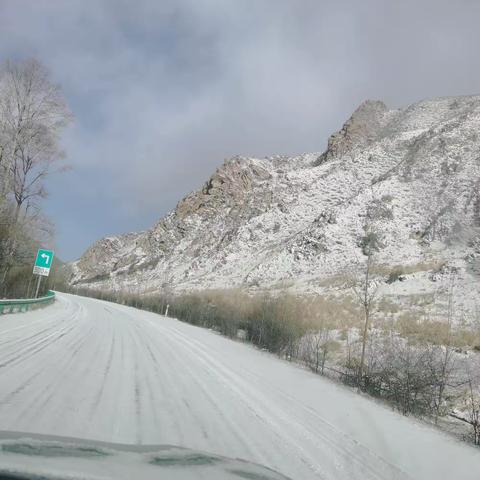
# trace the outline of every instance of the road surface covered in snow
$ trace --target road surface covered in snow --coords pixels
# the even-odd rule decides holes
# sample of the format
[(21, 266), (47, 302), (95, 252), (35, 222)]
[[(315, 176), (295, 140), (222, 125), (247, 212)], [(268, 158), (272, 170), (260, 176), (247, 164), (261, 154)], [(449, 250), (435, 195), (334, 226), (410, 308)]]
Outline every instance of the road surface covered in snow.
[(480, 474), (480, 450), (459, 442), (420, 423), (401, 416), (385, 407), (305, 370), (245, 344), (227, 339), (213, 332), (150, 313), (101, 301), (58, 293), (55, 305), (37, 311), (0, 317), (0, 430), (31, 432), (124, 443), (176, 445), (256, 462), (299, 480), (320, 479), (478, 479)]

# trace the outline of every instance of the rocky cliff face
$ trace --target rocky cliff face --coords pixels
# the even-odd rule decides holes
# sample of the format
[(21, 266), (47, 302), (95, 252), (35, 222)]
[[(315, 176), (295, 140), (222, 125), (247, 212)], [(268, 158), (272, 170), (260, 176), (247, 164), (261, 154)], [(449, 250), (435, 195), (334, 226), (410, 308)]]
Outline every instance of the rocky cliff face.
[(360, 268), (364, 258), (362, 247), (366, 233), (374, 230), (379, 238), (375, 261), (377, 275), (388, 275), (391, 271), (402, 272), (404, 281), (392, 281), (381, 286), (386, 295), (433, 295), (451, 272), (455, 272), (456, 283), (472, 306), (478, 293), (478, 275), (480, 271), (480, 96), (425, 100), (402, 110), (390, 110), (381, 102), (368, 101), (362, 104), (340, 130), (329, 138), (327, 152), (288, 157), (251, 158), (235, 157), (226, 161), (201, 189), (185, 197), (174, 210), (148, 231), (100, 240), (72, 265), (72, 284), (99, 288), (153, 291), (168, 287), (176, 291), (243, 286), (251, 288), (287, 288), (303, 293), (342, 290), (344, 273)]

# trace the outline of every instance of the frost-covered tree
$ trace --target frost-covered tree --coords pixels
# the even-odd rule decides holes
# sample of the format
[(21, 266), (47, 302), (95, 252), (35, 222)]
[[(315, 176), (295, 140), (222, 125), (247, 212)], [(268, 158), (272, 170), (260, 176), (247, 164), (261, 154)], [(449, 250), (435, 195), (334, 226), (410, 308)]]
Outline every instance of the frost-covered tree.
[(362, 344), (360, 362), (358, 367), (357, 382), (360, 386), (365, 376), (365, 355), (368, 336), (373, 305), (378, 291), (379, 283), (372, 277), (372, 273), (374, 261), (374, 256), (383, 246), (380, 233), (375, 227), (375, 219), (371, 212), (375, 211), (370, 206), (375, 203), (374, 199), (368, 206), (363, 227), (364, 233), (359, 242), (359, 245), (365, 258), (362, 270), (353, 283), (352, 289), (362, 308), (364, 316), (363, 328), (361, 338)]
[(46, 196), (45, 180), (51, 172), (56, 170), (63, 156), (59, 141), (61, 132), (71, 119), (71, 115), (68, 109), (60, 87), (53, 83), (47, 69), (35, 59), (16, 62), (6, 61), (0, 67), (0, 205), (3, 221), (3, 229), (6, 237), (2, 244), (1, 256), (4, 269), (0, 280), (5, 280), (15, 256), (22, 220), (28, 219), (29, 213), (37, 207), (38, 200)]

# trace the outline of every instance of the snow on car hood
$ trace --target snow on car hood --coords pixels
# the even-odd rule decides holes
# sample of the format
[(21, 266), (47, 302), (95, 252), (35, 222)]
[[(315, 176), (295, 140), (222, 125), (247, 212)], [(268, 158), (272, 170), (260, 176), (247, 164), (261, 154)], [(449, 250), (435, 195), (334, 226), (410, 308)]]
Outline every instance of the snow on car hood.
[(267, 468), (238, 459), (232, 459), (212, 454), (169, 445), (129, 445), (17, 432), (0, 432), (0, 480), (74, 480), (126, 479), (145, 480), (149, 479), (188, 480), (192, 479), (273, 480), (289, 480), (287, 477)]

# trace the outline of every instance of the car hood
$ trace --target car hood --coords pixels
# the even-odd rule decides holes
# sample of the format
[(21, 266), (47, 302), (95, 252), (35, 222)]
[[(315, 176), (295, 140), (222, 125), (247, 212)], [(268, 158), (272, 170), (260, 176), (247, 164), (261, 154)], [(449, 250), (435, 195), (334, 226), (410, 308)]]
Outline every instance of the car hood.
[(51, 480), (76, 479), (89, 480), (112, 479), (145, 480), (149, 479), (188, 480), (192, 479), (273, 480), (288, 480), (288, 477), (262, 466), (238, 459), (233, 459), (221, 456), (171, 445), (132, 445), (111, 443), (64, 437), (16, 432), (0, 432), (0, 480)]

